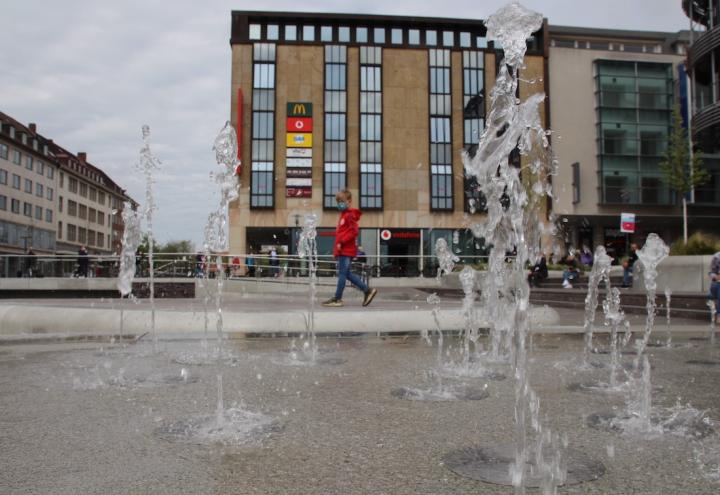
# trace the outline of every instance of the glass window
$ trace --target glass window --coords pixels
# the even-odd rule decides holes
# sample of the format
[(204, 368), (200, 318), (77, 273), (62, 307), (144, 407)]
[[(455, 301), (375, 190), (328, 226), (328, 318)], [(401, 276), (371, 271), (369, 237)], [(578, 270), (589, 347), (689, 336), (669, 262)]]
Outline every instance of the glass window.
[(278, 40), (279, 38), (279, 26), (275, 24), (270, 24), (268, 25), (267, 26), (267, 33), (266, 38), (269, 40)]
[(0, 195), (0, 210), (6, 211), (7, 209), (7, 196), (3, 195)]
[(16, 199), (11, 199), (11, 212), (16, 214), (20, 214), (20, 201)]
[(43, 208), (40, 206), (35, 206), (35, 219), (40, 220), (42, 220), (43, 216)]
[(21, 155), (20, 151), (16, 150), (13, 150), (13, 163), (18, 164), (16, 165), (21, 165)]
[(325, 118), (325, 139), (330, 140), (336, 140), (345, 141), (345, 114), (341, 113), (336, 114), (330, 113), (326, 113)]
[(325, 91), (325, 112), (346, 112), (346, 100), (347, 100), (345, 91)]
[(19, 175), (13, 174), (13, 176), (12, 187), (19, 190), (21, 187), (21, 178)]
[(327, 90), (346, 90), (346, 64), (325, 64), (326, 73), (325, 84)]
[(32, 193), (32, 181), (29, 179), (25, 179), (24, 182), (24, 191), (27, 193)]
[(437, 31), (433, 30), (427, 30), (425, 33), (426, 41), (426, 45), (430, 46), (434, 46), (437, 45)]
[(260, 40), (261, 38), (261, 25), (259, 24), (250, 24), (249, 27), (249, 39), (254, 40)]
[(80, 186), (80, 195), (83, 197), (87, 197), (88, 195), (88, 187), (86, 183), (81, 183)]
[(363, 141), (377, 141), (381, 140), (382, 130), (381, 116), (376, 114), (361, 114), (361, 132), (360, 139)]
[(368, 29), (365, 27), (358, 27), (355, 32), (356, 36), (356, 42), (359, 43), (367, 43), (368, 39)]
[(297, 39), (297, 26), (293, 25), (286, 25), (285, 28), (285, 40), (288, 41), (296, 41)]
[(402, 44), (403, 40), (403, 30), (398, 28), (393, 28), (391, 31), (391, 40), (392, 44)]
[(35, 169), (36, 171), (39, 175), (43, 175), (44, 173), (44, 163), (40, 161), (37, 161), (35, 165)]
[(332, 40), (332, 26), (322, 26), (321, 29), (321, 41), (326, 42), (331, 42)]
[(379, 44), (384, 44), (385, 42), (385, 29), (383, 28), (374, 28), (373, 31), (373, 39), (374, 43)]
[(487, 48), (487, 38), (479, 36), (477, 37), (476, 38), (476, 44), (477, 48)]
[(420, 41), (420, 31), (417, 29), (410, 29), (408, 32), (408, 43), (411, 45), (419, 45)]
[(361, 66), (360, 71), (360, 87), (361, 91), (381, 91), (381, 68), (378, 66)]
[(444, 31), (443, 34), (443, 46), (447, 46), (450, 47), (454, 46), (454, 33), (451, 31)]
[(23, 204), (23, 214), (28, 217), (32, 217), (32, 204), (25, 202)]
[(349, 42), (350, 40), (350, 28), (348, 27), (339, 27), (338, 32), (338, 41), (341, 42)]
[(0, 158), (5, 159), (7, 160), (9, 155), (9, 147), (3, 143), (0, 143)]
[(26, 169), (31, 170), (33, 170), (33, 158), (30, 156), (26, 156), (25, 159), (25, 165)]
[(253, 112), (253, 120), (252, 135), (253, 139), (273, 139), (274, 137), (273, 121), (274, 113), (272, 112)]
[(315, 26), (310, 25), (312, 26), (303, 26), (303, 41), (314, 41), (315, 39)]
[(39, 183), (36, 183), (36, 196), (41, 197), (41, 199), (44, 195), (44, 189), (43, 184)]
[(471, 36), (469, 32), (461, 32), (460, 35), (460, 46), (465, 48), (469, 48), (471, 45)]
[(48, 167), (47, 170), (47, 177), (51, 179), (55, 178), (54, 177), (54, 168), (50, 167)]
[(254, 66), (254, 74), (253, 88), (274, 88), (275, 78), (275, 64), (255, 63)]
[(8, 182), (8, 173), (6, 170), (2, 169), (0, 169), (0, 184), (6, 185)]
[(53, 188), (49, 187), (48, 187), (46, 191), (46, 199), (51, 200), (53, 200), (54, 195), (54, 191)]

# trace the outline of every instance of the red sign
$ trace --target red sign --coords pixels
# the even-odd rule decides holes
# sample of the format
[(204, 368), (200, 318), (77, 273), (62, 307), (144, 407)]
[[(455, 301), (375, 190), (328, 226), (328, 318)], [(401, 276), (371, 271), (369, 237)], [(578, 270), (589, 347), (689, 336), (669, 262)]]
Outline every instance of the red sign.
[(307, 198), (312, 197), (312, 187), (287, 187), (286, 190), (286, 198)]
[(390, 239), (392, 236), (391, 232), (389, 230), (385, 229), (381, 231), (380, 235), (381, 239), (386, 241)]
[(302, 117), (287, 117), (287, 132), (312, 132), (313, 128), (313, 123), (312, 118)]

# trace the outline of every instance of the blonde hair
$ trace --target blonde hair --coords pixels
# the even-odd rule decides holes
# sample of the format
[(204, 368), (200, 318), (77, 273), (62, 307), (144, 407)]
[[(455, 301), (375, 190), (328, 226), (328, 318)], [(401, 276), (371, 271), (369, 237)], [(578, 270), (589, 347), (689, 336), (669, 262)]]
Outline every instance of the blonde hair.
[(337, 202), (343, 201), (347, 202), (352, 200), (352, 195), (350, 191), (346, 189), (342, 189), (344, 190), (340, 190), (336, 193), (335, 198)]

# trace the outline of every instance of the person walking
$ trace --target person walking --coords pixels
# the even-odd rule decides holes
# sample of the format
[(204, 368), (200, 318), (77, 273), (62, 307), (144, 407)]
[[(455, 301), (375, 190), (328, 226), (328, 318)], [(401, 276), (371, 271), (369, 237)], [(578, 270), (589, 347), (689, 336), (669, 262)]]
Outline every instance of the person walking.
[(359, 232), (358, 222), (361, 216), (360, 210), (351, 207), (352, 197), (351, 192), (345, 189), (337, 192), (335, 197), (340, 215), (337, 225), (333, 249), (333, 254), (337, 261), (338, 279), (335, 295), (327, 301), (323, 302), (323, 306), (332, 307), (339, 307), (343, 306), (342, 298), (347, 279), (364, 294), (362, 306), (368, 306), (377, 294), (377, 289), (370, 288), (356, 275), (350, 272), (351, 259), (357, 256), (357, 247), (356, 243)]
[(621, 287), (628, 288), (632, 286), (633, 282), (633, 275), (634, 265), (638, 258), (636, 251), (637, 251), (638, 247), (636, 243), (632, 243), (630, 247), (631, 252), (628, 258), (623, 263), (623, 281)]
[(720, 250), (713, 255), (711, 260), (709, 273), (710, 279), (710, 299), (714, 300), (715, 304), (715, 322), (716, 324), (720, 323)]
[(254, 258), (252, 248), (248, 253), (245, 259), (245, 263), (247, 268), (246, 276), (251, 277), (255, 277), (255, 260)]
[(77, 264), (78, 262), (78, 277), (83, 277), (87, 278), (88, 274), (89, 263), (88, 252), (86, 246), (82, 245), (78, 252)]

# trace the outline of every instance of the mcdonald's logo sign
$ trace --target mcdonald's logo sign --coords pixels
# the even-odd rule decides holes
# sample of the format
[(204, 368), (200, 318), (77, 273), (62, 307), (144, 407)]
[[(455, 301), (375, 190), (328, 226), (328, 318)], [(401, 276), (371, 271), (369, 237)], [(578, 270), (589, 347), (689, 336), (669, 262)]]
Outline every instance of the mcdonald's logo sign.
[(306, 102), (287, 102), (287, 117), (312, 117), (312, 103)]

